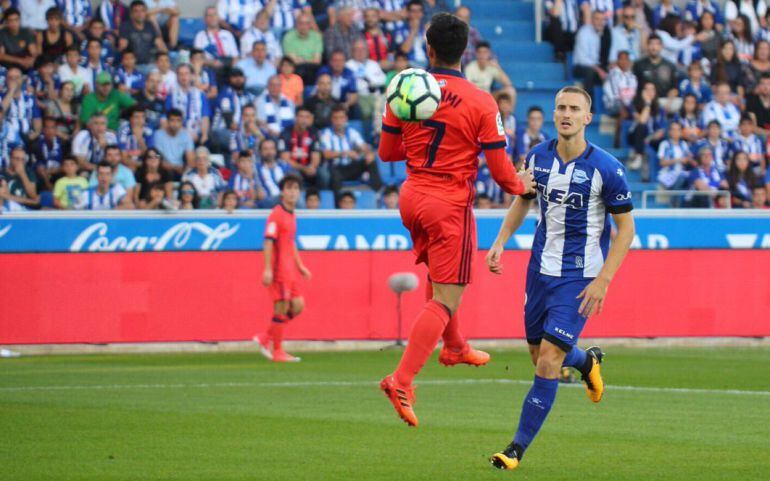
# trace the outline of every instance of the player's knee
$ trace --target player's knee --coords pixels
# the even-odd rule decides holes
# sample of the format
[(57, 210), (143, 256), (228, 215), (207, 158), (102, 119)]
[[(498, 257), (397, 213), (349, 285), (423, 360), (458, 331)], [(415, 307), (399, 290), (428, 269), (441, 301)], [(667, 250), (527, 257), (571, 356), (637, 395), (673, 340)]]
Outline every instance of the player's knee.
[(444, 284), (434, 284), (433, 293), (433, 300), (441, 303), (444, 305), (453, 313), (457, 312), (461, 301), (464, 286)]
[(565, 353), (555, 346), (550, 344), (547, 344), (540, 347), (536, 362), (536, 374), (541, 377), (549, 379), (553, 379), (558, 378), (565, 355)]
[(286, 315), (288, 312), (288, 306), (289, 308), (288, 302), (284, 301), (277, 301), (274, 305), (274, 314), (277, 315)]
[(291, 301), (291, 311), (294, 316), (298, 315), (303, 311), (305, 306), (304, 299), (302, 298), (296, 298)]
[(539, 354), (539, 345), (529, 345), (529, 351), (533, 365), (537, 366)]

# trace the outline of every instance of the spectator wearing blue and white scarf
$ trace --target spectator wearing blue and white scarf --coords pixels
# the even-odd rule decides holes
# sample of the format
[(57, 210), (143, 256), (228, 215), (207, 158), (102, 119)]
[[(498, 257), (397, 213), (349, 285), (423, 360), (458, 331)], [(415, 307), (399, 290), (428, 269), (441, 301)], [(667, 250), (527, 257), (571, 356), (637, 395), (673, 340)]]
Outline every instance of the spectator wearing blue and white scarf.
[(265, 192), (266, 197), (259, 207), (268, 207), (276, 204), (280, 197), (280, 189), (279, 185), (281, 180), (290, 170), (288, 165), (278, 160), (277, 144), (275, 140), (269, 138), (262, 141), (259, 148), (259, 155), (260, 159), (257, 165), (257, 175), (259, 179), (261, 189)]
[(238, 45), (232, 33), (219, 27), (220, 17), (215, 7), (208, 7), (205, 12), (204, 18), (206, 25), (205, 29), (198, 32), (194, 39), (194, 47), (204, 51), (206, 55), (208, 65), (214, 68), (219, 68), (223, 66), (222, 59), (230, 58), (231, 59), (239, 57)]
[(192, 72), (189, 64), (183, 64), (177, 67), (177, 85), (166, 98), (166, 110), (177, 109), (182, 112), (184, 125), (188, 130), (194, 142), (201, 144), (206, 143), (209, 135), (210, 119), (210, 109), (209, 102), (204, 93), (192, 84)]
[(134, 96), (144, 88), (145, 76), (143, 73), (136, 69), (136, 57), (132, 51), (124, 51), (121, 61), (123, 65), (115, 70), (115, 77), (118, 89)]
[(281, 79), (277, 75), (270, 78), (266, 92), (259, 97), (257, 107), (258, 120), (260, 127), (267, 129), (271, 137), (278, 139), (284, 130), (291, 129), (294, 123), (295, 105), (285, 96), (281, 92)]

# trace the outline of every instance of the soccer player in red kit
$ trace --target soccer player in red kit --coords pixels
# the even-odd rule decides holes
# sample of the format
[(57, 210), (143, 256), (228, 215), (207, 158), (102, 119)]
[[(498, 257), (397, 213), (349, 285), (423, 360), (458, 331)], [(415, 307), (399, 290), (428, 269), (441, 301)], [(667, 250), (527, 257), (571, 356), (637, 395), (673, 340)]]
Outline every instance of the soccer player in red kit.
[(429, 298), (414, 322), (407, 347), (395, 372), (382, 379), (380, 386), (402, 419), (411, 426), (417, 426), (418, 420), (413, 410), (414, 396), (412, 382), (440, 340), (445, 341), (438, 360), (445, 365), (464, 363), (479, 366), (489, 361), (489, 354), (471, 348), (460, 333), (456, 314), (465, 286), (472, 281), (473, 263), (476, 251), (476, 227), (472, 208), (475, 192), (474, 185), (478, 167), (478, 155), (483, 150), (492, 175), (502, 189), (511, 194), (533, 193), (534, 182), (530, 172), (516, 173), (504, 150), (506, 145), (501, 117), (494, 98), (465, 79), (460, 70), (460, 59), (467, 45), (468, 25), (453, 15), (441, 13), (434, 16), (426, 33), (428, 54), (433, 74), (442, 90), (442, 99), (439, 108), (430, 119), (419, 122), (402, 122), (386, 107), (378, 155), (385, 161), (407, 160), (408, 176), (401, 190), (399, 204), (403, 224), (410, 231), (418, 263), (425, 263), (429, 271)]
[[(265, 264), (262, 279), (263, 286), (268, 287), (274, 303), (273, 316), (266, 333), (254, 337), (263, 355), (274, 362), (297, 362), (301, 359), (285, 352), (282, 347), (283, 331), (287, 323), (301, 313), (304, 308), (304, 300), (299, 290), (298, 275), (306, 279), (311, 279), (311, 272), (302, 262), (295, 243), (296, 231), (296, 217), (294, 212), (301, 193), (301, 179), (294, 175), (287, 175), (279, 182), (280, 192), (280, 203), (272, 209), (266, 223), (263, 249)], [(272, 342), (272, 352), (269, 350)]]

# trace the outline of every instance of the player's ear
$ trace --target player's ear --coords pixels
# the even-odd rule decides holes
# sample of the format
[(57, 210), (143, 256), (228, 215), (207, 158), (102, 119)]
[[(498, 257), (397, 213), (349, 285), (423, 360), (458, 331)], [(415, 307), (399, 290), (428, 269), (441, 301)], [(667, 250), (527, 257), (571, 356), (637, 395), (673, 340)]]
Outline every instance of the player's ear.
[(591, 122), (593, 118), (593, 114), (589, 111), (586, 113), (585, 120), (585, 125), (589, 125)]

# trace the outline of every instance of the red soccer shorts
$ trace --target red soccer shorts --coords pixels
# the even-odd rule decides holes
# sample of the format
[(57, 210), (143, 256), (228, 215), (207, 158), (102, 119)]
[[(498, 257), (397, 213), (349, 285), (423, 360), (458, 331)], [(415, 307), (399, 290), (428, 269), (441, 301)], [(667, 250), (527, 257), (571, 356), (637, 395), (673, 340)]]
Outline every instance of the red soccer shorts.
[(438, 283), (449, 284), (467, 284), (471, 282), (473, 272), (472, 268), (477, 246), (475, 217), (470, 202), (464, 206), (446, 202), (439, 198), (416, 191), (406, 183), (402, 187), (399, 204), (403, 224), (410, 231), (414, 252), (417, 257), (416, 263), (427, 263), (431, 280)]
[(299, 283), (295, 280), (289, 280), (287, 281), (275, 281), (270, 285), (269, 290), (273, 300), (273, 302), (283, 301), (287, 301), (301, 296), (301, 293), (299, 289)]

